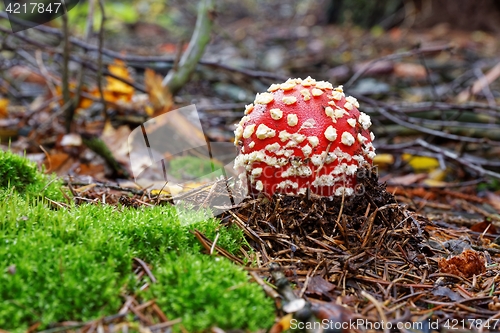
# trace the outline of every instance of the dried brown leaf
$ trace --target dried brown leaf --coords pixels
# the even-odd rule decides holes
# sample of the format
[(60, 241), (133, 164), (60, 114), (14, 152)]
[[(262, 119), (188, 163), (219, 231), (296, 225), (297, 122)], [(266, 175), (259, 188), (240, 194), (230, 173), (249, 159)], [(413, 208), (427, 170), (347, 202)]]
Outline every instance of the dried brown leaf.
[(454, 256), (447, 259), (441, 259), (438, 264), (439, 265), (439, 269), (442, 273), (446, 273), (456, 275), (461, 277), (468, 278), (484, 273), (486, 271), (485, 264), (485, 260), (482, 254), (473, 250), (468, 249), (463, 251), (460, 255)]

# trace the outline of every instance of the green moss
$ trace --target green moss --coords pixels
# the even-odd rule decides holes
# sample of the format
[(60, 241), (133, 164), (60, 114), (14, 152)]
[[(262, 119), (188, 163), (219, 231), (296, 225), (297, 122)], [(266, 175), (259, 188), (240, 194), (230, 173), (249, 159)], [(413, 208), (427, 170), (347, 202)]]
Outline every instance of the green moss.
[(213, 258), (206, 256), (199, 257), (192, 254), (183, 254), (178, 257), (171, 254), (169, 260), (175, 260), (176, 265), (162, 265), (155, 273), (158, 282), (152, 285), (145, 293), (148, 299), (155, 298), (157, 303), (169, 318), (182, 318), (182, 325), (190, 332), (202, 331), (214, 326), (224, 329), (230, 329), (239, 328), (254, 331), (264, 328), (268, 328), (273, 324), (274, 316), (270, 315), (273, 311), (272, 301), (266, 298), (265, 294), (253, 285), (249, 283), (247, 273), (237, 268), (230, 262), (223, 258)]
[(0, 151), (0, 187), (7, 188), (5, 187), (13, 186), (21, 191), (25, 189), (27, 185), (32, 183), (38, 180), (38, 172), (35, 164), (20, 156), (14, 154), (9, 151), (8, 152)]
[(209, 175), (213, 172), (222, 168), (222, 164), (216, 161), (207, 159), (200, 158), (192, 156), (184, 156), (175, 158), (170, 161), (170, 168), (169, 172), (177, 179), (193, 179)]
[(136, 209), (95, 205), (74, 206), (67, 210), (52, 210), (38, 197), (27, 197), (10, 190), (0, 202), (0, 328), (19, 332), (24, 331), (32, 324), (41, 320), (43, 329), (51, 323), (69, 320), (82, 321), (116, 313), (123, 301), (123, 291), (137, 292), (137, 282), (131, 271), (132, 259), (138, 257), (153, 265), (153, 272), (158, 280), (143, 297), (159, 297), (159, 303), (171, 317), (182, 316), (184, 326), (196, 331), (204, 330), (214, 325), (221, 327), (251, 329), (268, 328), (274, 316), (271, 301), (266, 299), (258, 285), (249, 283), (246, 275), (241, 269), (225, 260), (201, 254), (201, 246), (191, 232), (195, 227), (212, 239), (219, 233), (218, 244), (235, 254), (244, 240), (240, 229), (222, 227), (219, 220), (206, 218), (203, 212), (184, 211), (177, 214), (173, 206)]
[(46, 197), (56, 201), (62, 201), (64, 199), (61, 190), (62, 182), (53, 176), (46, 176), (38, 170), (36, 164), (23, 157), (15, 154), (10, 151), (5, 152), (0, 150), (0, 199), (2, 196), (2, 192), (9, 188), (13, 188), (18, 192), (32, 196), (37, 196)]

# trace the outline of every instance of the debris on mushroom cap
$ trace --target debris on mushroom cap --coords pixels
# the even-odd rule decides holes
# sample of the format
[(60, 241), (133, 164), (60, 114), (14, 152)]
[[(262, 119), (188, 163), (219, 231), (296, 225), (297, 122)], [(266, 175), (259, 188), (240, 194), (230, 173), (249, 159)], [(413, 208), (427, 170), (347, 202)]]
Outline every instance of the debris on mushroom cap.
[(317, 81), (309, 77), (305, 79), (290, 79), (280, 84), (272, 84), (267, 91), (256, 95), (255, 102), (246, 106), (245, 115), (235, 130), (235, 145), (240, 146), (240, 152), (235, 161), (235, 169), (241, 171), (240, 175), (247, 178), (247, 183), (253, 191), (261, 191), (271, 196), (276, 192), (295, 194), (305, 193), (308, 187), (312, 193), (325, 196), (353, 195), (356, 190), (356, 176), (358, 168), (371, 165), (376, 153), (372, 143), (374, 136), (369, 130), (372, 121), (368, 115), (358, 110), (359, 104), (355, 98), (344, 94), (342, 86), (334, 88), (330, 82)]

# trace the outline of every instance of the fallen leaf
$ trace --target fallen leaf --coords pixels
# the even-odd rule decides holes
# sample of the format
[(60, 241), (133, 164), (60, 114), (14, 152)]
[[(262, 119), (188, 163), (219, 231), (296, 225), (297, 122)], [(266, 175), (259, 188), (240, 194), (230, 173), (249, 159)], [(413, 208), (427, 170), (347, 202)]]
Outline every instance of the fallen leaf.
[(167, 190), (163, 189), (163, 190), (158, 189), (154, 189), (150, 191), (151, 194), (156, 196), (159, 195), (171, 195), (171, 192)]
[(389, 183), (392, 185), (410, 185), (418, 182), (426, 178), (428, 176), (425, 174), (412, 174), (414, 173), (403, 176), (395, 177), (390, 179)]
[[(105, 101), (114, 102), (123, 101), (127, 102), (131, 101), (132, 97), (134, 93), (134, 88), (128, 84), (123, 82), (116, 78), (109, 76), (106, 77), (107, 83), (103, 92)], [(132, 82), (133, 80), (126, 66), (124, 61), (116, 59), (112, 64), (108, 65), (108, 69), (110, 73), (114, 74), (115, 76), (126, 80)]]
[[(319, 301), (314, 299), (310, 299), (311, 309), (314, 315), (322, 322), (326, 321), (330, 323), (341, 322), (348, 322), (353, 320), (354, 315), (350, 309), (334, 302), (327, 302)], [(346, 303), (342, 299), (342, 304), (349, 304), (351, 302), (345, 297), (344, 298), (348, 302)], [(350, 332), (350, 330), (339, 330), (339, 332)]]
[(13, 66), (8, 72), (9, 74), (12, 78), (22, 80), (23, 82), (27, 82), (32, 83), (45, 85), (46, 83), (46, 78), (42, 75), (36, 72), (28, 67), (24, 66)]
[(403, 34), (401, 28), (397, 27), (395, 27), (389, 30), (389, 36), (392, 41), (399, 42), (401, 39)]
[(438, 169), (434, 169), (428, 173), (428, 178), (429, 180), (438, 181), (444, 181), (445, 178), (448, 173), (448, 170)]
[(269, 332), (270, 333), (280, 333), (289, 330), (291, 326), (291, 321), (293, 318), (293, 314), (288, 314), (284, 316), (278, 321), (278, 322), (273, 325)]
[(310, 278), (309, 283), (307, 287), (307, 292), (313, 294), (320, 296), (324, 295), (328, 296), (328, 293), (334, 289), (335, 285), (329, 282), (322, 277), (318, 275), (314, 276), (314, 277)]
[(448, 183), (443, 181), (432, 179), (425, 179), (422, 183), (430, 187), (445, 187)]
[(55, 172), (59, 175), (66, 175), (74, 161), (68, 154), (64, 153), (57, 153), (49, 155), (44, 164), (48, 172)]
[[(197, 182), (184, 182), (186, 183), (169, 185), (165, 186), (168, 187), (168, 191), (162, 191), (162, 194), (166, 194), (177, 195), (181, 193), (187, 192), (202, 186), (206, 184), (207, 183)], [(159, 193), (159, 191), (156, 192)]]
[(354, 72), (358, 72), (359, 70), (363, 70), (365, 76), (372, 76), (389, 74), (393, 72), (395, 66), (393, 62), (391, 61), (378, 61), (373, 63), (371, 62), (366, 62), (358, 64), (354, 66)]
[(486, 192), (486, 196), (492, 206), (500, 213), (500, 195), (494, 194), (496, 193), (491, 192), (487, 191), (489, 192)]
[(408, 163), (414, 170), (419, 172), (430, 171), (435, 169), (439, 167), (440, 165), (439, 161), (436, 158), (424, 156), (417, 156), (406, 153), (402, 155), (402, 159)]
[(7, 108), (9, 104), (9, 100), (8, 99), (0, 98), (0, 118), (5, 118), (9, 115), (8, 114)]
[(395, 76), (402, 78), (409, 78), (418, 80), (422, 80), (426, 78), (427, 74), (425, 67), (423, 65), (412, 63), (396, 63), (394, 66), (394, 72)]
[(445, 273), (456, 275), (461, 277), (468, 278), (484, 273), (486, 271), (485, 264), (485, 260), (482, 254), (471, 249), (467, 249), (457, 256), (453, 256), (447, 259), (444, 258), (439, 261), (438, 264), (440, 272)]
[(497, 231), (495, 227), (491, 222), (484, 221), (475, 224), (470, 227), (471, 230), (477, 232), (483, 233), (486, 229), (487, 230), (486, 234), (497, 234)]
[(378, 154), (374, 157), (373, 162), (374, 165), (388, 164), (390, 165), (394, 163), (394, 156), (391, 154)]
[(86, 185), (78, 188), (74, 190), (77, 193), (83, 193), (97, 186), (97, 184), (93, 183), (92, 184)]
[(18, 129), (16, 128), (0, 128), (0, 142), (7, 142), (12, 139), (16, 138), (18, 135)]
[[(163, 53), (174, 54), (176, 54), (179, 50), (179, 44), (177, 43), (167, 43), (160, 45), (158, 48), (159, 51)], [(187, 49), (188, 45), (189, 44), (185, 43), (182, 46), (182, 50), (183, 52)]]
[(164, 113), (170, 111), (173, 105), (173, 100), (172, 96), (167, 87), (164, 87), (162, 83), (163, 81), (163, 77), (156, 74), (152, 69), (145, 69), (144, 81), (145, 85), (148, 96), (153, 108), (153, 114), (149, 114), (148, 110), (146, 107), (147, 114), (151, 116), (154, 114)]
[[(81, 96), (79, 102), (77, 109), (84, 109), (90, 107), (93, 103), (94, 101), (92, 99)], [(84, 86), (83, 88), (82, 86), (82, 92), (89, 95), (93, 96), (98, 97), (99, 95), (96, 88), (92, 89), (88, 89), (90, 88)], [(77, 85), (74, 81), (69, 83), (70, 91), (70, 98), (74, 98), (75, 94), (74, 91), (78, 90), (77, 89)], [(55, 88), (57, 96), (62, 96), (62, 87), (58, 85)], [(59, 102), (60, 106), (64, 105), (64, 101), (62, 98)]]
[(97, 179), (103, 179), (105, 176), (105, 168), (104, 164), (91, 164), (81, 163), (75, 168), (75, 172), (80, 175), (85, 175), (92, 176), (92, 178)]

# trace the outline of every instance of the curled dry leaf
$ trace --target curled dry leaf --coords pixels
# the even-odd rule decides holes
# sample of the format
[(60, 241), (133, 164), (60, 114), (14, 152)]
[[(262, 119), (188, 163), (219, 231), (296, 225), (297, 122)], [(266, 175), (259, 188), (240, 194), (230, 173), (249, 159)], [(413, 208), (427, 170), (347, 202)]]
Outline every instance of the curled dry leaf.
[(475, 275), (478, 275), (486, 271), (485, 264), (485, 260), (482, 254), (471, 249), (467, 249), (457, 256), (453, 256), (447, 259), (441, 259), (438, 264), (440, 272), (445, 273), (456, 275), (465, 278), (469, 278)]

